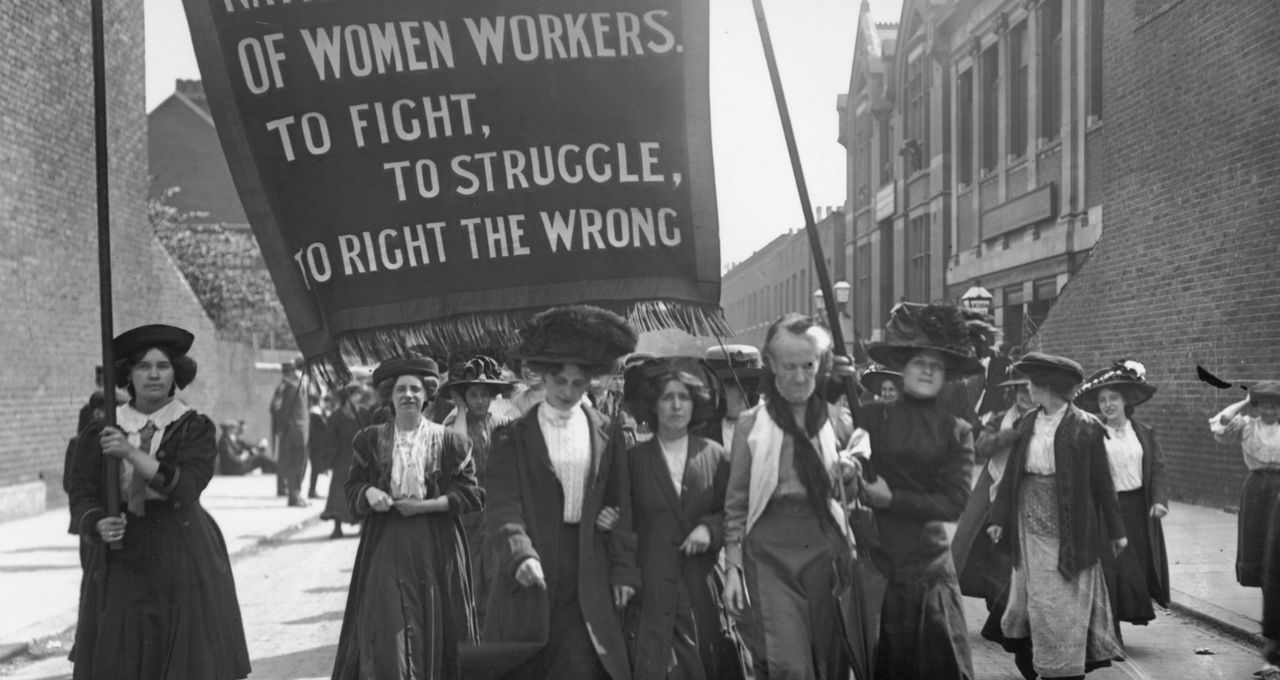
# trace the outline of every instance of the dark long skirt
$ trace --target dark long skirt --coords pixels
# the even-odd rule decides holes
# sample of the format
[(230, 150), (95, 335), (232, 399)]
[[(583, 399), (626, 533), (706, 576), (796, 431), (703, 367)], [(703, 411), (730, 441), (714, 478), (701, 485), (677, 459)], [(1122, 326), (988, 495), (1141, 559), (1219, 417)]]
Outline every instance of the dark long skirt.
[(1109, 550), (1103, 551), (1102, 564), (1108, 592), (1111, 599), (1113, 614), (1117, 620), (1143, 626), (1156, 617), (1152, 601), (1159, 597), (1160, 589), (1159, 577), (1153, 564), (1149, 522), (1149, 509), (1142, 489), (1118, 493), (1119, 504), (1128, 542), (1127, 546), (1118, 557), (1113, 557)]
[(876, 678), (883, 680), (970, 679), (974, 677), (961, 594), (949, 548), (933, 556), (876, 554), (877, 567), (890, 579), (882, 612), (880, 643), (877, 653)]
[(1265, 547), (1264, 569), (1262, 586), (1263, 594), (1263, 608), (1262, 635), (1272, 641), (1280, 641), (1280, 502), (1273, 505)]
[(460, 678), (458, 644), (476, 639), (468, 572), (460, 530), (454, 518), (436, 513), (405, 517), (393, 510), (368, 517), (362, 530), (332, 676), (334, 680), (419, 680)]
[(332, 468), (328, 496), (320, 519), (338, 521), (344, 523), (358, 523), (359, 519), (350, 508), (347, 496), (344, 490), (349, 477), (353, 454), (353, 450), (349, 443), (344, 446), (337, 446), (331, 466)]
[(225, 680), (247, 677), (250, 666), (233, 578), (223, 538), (214, 520), (195, 503), (178, 508), (166, 501), (147, 501), (145, 516), (129, 515), (122, 550), (110, 550), (103, 544), (94, 544), (84, 580), (74, 656), (74, 677), (78, 680)]
[(470, 558), (472, 577), (473, 599), (476, 604), (478, 625), (482, 630), (490, 586), (496, 575), (496, 560), (489, 554), (490, 546), (484, 533), (484, 515), (482, 511), (463, 515), (461, 519), (466, 538), (466, 543)]
[[(583, 616), (578, 594), (579, 549), (579, 525), (563, 524), (561, 530), (557, 560), (559, 582), (547, 584), (552, 594), (550, 605), (549, 640), (543, 648), (526, 662), (505, 676), (509, 680), (521, 680), (539, 678), (554, 679), (609, 680), (609, 675), (600, 660)], [(489, 612), (498, 617), (502, 612)]]
[(1280, 497), (1280, 471), (1268, 470), (1250, 471), (1242, 487), (1239, 513), (1236, 570), (1238, 583), (1246, 587), (1262, 587), (1262, 570), (1269, 524), (1275, 504)]
[(756, 677), (795, 680), (842, 680), (848, 677), (849, 666), (844, 649), (833, 590), (836, 582), (835, 558), (841, 539), (829, 522), (820, 522), (807, 501), (775, 499), (770, 501), (744, 541), (744, 567), (750, 604), (750, 628), (744, 632), (756, 664)]

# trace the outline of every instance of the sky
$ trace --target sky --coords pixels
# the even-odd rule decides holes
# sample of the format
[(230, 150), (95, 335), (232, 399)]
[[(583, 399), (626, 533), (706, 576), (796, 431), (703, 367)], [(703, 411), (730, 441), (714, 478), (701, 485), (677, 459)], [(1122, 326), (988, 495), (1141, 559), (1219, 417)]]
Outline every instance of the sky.
[[(750, 0), (711, 0), (711, 61), (710, 65), (713, 147), (721, 241), (722, 267), (744, 260), (779, 234), (802, 227), (804, 221)], [(764, 7), (813, 207), (843, 205), (845, 198), (845, 152), (838, 142), (837, 96), (847, 91), (860, 0), (764, 0)], [(181, 0), (145, 0), (147, 111), (173, 93), (175, 79), (200, 79)], [(875, 21), (898, 21), (902, 0), (871, 0), (871, 13)]]

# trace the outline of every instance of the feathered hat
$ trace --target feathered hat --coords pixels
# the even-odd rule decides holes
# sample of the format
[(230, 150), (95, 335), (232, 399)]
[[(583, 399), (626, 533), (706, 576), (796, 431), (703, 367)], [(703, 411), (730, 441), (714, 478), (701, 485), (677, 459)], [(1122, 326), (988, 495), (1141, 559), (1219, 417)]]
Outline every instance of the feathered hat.
[(1077, 406), (1092, 413), (1099, 412), (1098, 393), (1103, 387), (1122, 393), (1126, 405), (1135, 407), (1151, 399), (1157, 389), (1145, 381), (1146, 368), (1140, 363), (1132, 360), (1116, 360), (1112, 366), (1095, 372), (1079, 387), (1074, 400)]
[(635, 330), (619, 315), (598, 307), (586, 305), (573, 305), (551, 308), (532, 318), (520, 332), (521, 342), (507, 354), (522, 361), (558, 364), (578, 364), (601, 373), (610, 371), (619, 358), (634, 351), (638, 340)]
[(501, 365), (493, 358), (482, 355), (477, 355), (465, 361), (454, 364), (448, 371), (448, 380), (442, 387), (446, 392), (453, 389), (464, 390), (473, 385), (486, 385), (494, 395), (510, 393), (515, 386), (502, 377)]
[(948, 379), (981, 373), (985, 370), (976, 357), (970, 337), (970, 329), (959, 308), (951, 304), (937, 303), (927, 305), (902, 302), (893, 308), (885, 328), (885, 340), (871, 344), (866, 351), (873, 360), (892, 369), (901, 370), (913, 355), (925, 350), (938, 351), (946, 361)]

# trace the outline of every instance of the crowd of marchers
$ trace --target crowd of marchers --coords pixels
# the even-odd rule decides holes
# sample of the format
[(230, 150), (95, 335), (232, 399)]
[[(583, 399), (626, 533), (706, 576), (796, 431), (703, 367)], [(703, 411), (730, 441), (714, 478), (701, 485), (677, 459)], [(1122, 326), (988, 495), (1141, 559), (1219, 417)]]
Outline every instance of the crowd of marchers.
[[(991, 350), (996, 331), (983, 315), (946, 304), (896, 306), (865, 367), (835, 355), (829, 331), (810, 317), (788, 313), (771, 324), (761, 347), (713, 345), (703, 357), (659, 357), (636, 352), (636, 331), (613, 312), (589, 306), (554, 307), (530, 319), (502, 363), (479, 354), (446, 367), (424, 353), (408, 352), (380, 363), (369, 378), (334, 390), (322, 424), (308, 417), (306, 381), (291, 365), (272, 403), (276, 456), (239, 441), (236, 422), (223, 431), (175, 395), (196, 378), (192, 333), (169, 325), (139, 326), (114, 339), (117, 382), (127, 395), (110, 426), (90, 407), (68, 454), (64, 480), (84, 571), (72, 659), (75, 679), (227, 679), (247, 677), (252, 670), (225, 541), (199, 499), (214, 472), (274, 471), (290, 503), (301, 504), (307, 459), (334, 470), (325, 512), (341, 538), (343, 523), (361, 527), (332, 674), (335, 679), (573, 678), (590, 680), (973, 679), (962, 596), (985, 598), (989, 615), (980, 635), (1002, 645), (1025, 678), (1077, 678), (1126, 656), (1120, 622), (1145, 626), (1170, 599), (1161, 521), (1169, 511), (1165, 464), (1155, 432), (1136, 411), (1157, 392), (1139, 361), (1124, 360), (1089, 374), (1072, 359), (1034, 351), (1011, 360)], [(1237, 570), (1241, 585), (1263, 588), (1268, 662), (1280, 651), (1280, 382), (1258, 382), (1247, 397), (1208, 420), (1215, 438), (1240, 443), (1250, 472), (1242, 492)]]

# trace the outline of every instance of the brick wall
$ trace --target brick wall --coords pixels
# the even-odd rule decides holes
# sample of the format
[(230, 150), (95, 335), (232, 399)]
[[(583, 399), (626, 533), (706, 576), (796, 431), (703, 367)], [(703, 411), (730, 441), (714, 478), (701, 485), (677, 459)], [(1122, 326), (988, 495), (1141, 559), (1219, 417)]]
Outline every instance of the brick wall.
[(1037, 339), (1044, 350), (1075, 357), (1091, 371), (1123, 356), (1143, 361), (1160, 393), (1137, 413), (1139, 418), (1156, 426), (1168, 459), (1175, 498), (1216, 506), (1235, 506), (1245, 470), (1238, 447), (1215, 444), (1206, 425), (1211, 415), (1244, 395), (1239, 389), (1219, 391), (1196, 380), (1197, 364), (1229, 380), (1280, 378), (1280, 166), (1280, 4), (1272, 0), (1149, 2), (1142, 0), (1108, 0), (1106, 7), (1104, 122), (1107, 128), (1104, 207), (1106, 226), (1090, 258), (1064, 292)]
[[(77, 414), (93, 387), (93, 367), (100, 363), (92, 72), (89, 3), (0, 2), (0, 21), (6, 36), (0, 51), (0, 196), (0, 357), (0, 494), (13, 485), (44, 479), (52, 502), (61, 502), (61, 467), (67, 439), (73, 435)], [(196, 382), (183, 398), (216, 418), (245, 416), (241, 412), (267, 402), (253, 382), (253, 348), (217, 341), (211, 323), (162, 248), (155, 241), (146, 220), (147, 166), (143, 65), (143, 8), (137, 0), (106, 0), (109, 141), (116, 331), (144, 323), (170, 322), (190, 329), (199, 337), (192, 354), (202, 365)]]

